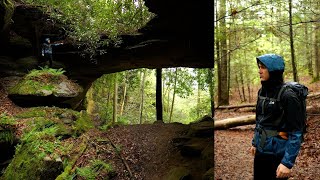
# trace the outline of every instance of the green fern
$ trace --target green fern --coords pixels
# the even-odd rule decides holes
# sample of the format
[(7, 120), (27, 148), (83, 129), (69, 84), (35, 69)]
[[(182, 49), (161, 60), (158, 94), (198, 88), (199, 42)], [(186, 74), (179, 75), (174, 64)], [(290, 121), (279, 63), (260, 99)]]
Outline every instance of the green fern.
[(108, 164), (101, 160), (99, 160), (95, 159), (97, 160), (92, 160), (89, 165), (85, 167), (79, 168), (76, 169), (77, 175), (78, 175), (88, 180), (94, 180), (99, 173), (99, 172), (104, 171), (108, 172), (112, 172), (113, 170), (112, 166), (109, 164)]
[(14, 139), (14, 135), (12, 131), (10, 130), (3, 130), (5, 131), (0, 131), (0, 142), (6, 142), (12, 144), (13, 144)]

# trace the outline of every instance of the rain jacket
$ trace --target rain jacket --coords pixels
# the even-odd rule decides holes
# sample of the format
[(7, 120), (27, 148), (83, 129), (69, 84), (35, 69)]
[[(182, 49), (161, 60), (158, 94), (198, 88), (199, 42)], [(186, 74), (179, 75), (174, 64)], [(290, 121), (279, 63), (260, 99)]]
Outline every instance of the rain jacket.
[(42, 48), (42, 56), (47, 55), (45, 54), (52, 55), (52, 46), (57, 46), (63, 44), (61, 43), (55, 43), (53, 44), (43, 43)]
[[(283, 84), (279, 84), (275, 86), (262, 86), (258, 93), (258, 96), (268, 98), (258, 98), (256, 108), (256, 126), (254, 136), (252, 143), (256, 148), (259, 153), (272, 154), (278, 157), (282, 157), (281, 163), (291, 169), (295, 162), (297, 156), (300, 150), (303, 134), (303, 120), (302, 111), (299, 99), (293, 90), (289, 88), (285, 89), (280, 98), (280, 102), (276, 101), (276, 98)], [(256, 59), (265, 65), (270, 73), (274, 71), (284, 71), (284, 63), (281, 56), (271, 54), (267, 54), (259, 57)], [(275, 130), (279, 132), (288, 132), (288, 140), (283, 139), (279, 136), (275, 135), (262, 137), (267, 130)], [(274, 122), (279, 118), (281, 119), (280, 123), (276, 124)]]
[(43, 43), (42, 52), (42, 56), (44, 56), (46, 54), (52, 54), (52, 48), (51, 44), (45, 43)]

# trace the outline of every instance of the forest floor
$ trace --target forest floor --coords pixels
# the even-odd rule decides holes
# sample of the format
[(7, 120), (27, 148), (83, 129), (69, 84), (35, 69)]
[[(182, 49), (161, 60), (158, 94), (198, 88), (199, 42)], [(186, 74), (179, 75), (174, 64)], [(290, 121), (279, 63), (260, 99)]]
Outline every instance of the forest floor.
[[(108, 134), (95, 131), (91, 132), (90, 136), (94, 137), (99, 136), (105, 136), (112, 140), (114, 144), (122, 144), (122, 154), (123, 158), (127, 163), (127, 168), (123, 162), (121, 166), (116, 166), (118, 173), (117, 179), (154, 179), (152, 180), (162, 179), (172, 166), (182, 164), (189, 167), (196, 167), (197, 162), (191, 159), (182, 158), (180, 154), (174, 146), (170, 143), (172, 139), (185, 131), (185, 127), (178, 123), (168, 124), (155, 123), (147, 125), (122, 126), (108, 130)], [(253, 158), (249, 153), (254, 125), (248, 125), (233, 128), (226, 130), (216, 130), (214, 133), (214, 171), (216, 180), (225, 180), (252, 179)], [(294, 167), (291, 179), (301, 180), (302, 179), (319, 179), (320, 175), (320, 137), (317, 131), (320, 127), (320, 109), (318, 100), (307, 102), (314, 107), (308, 113), (308, 132), (305, 136), (305, 141), (302, 146), (301, 150)], [(0, 113), (5, 112), (12, 115), (24, 110), (12, 103), (4, 90), (0, 87)], [(250, 114), (254, 112), (238, 111), (216, 111), (215, 118), (220, 119)], [(85, 158), (89, 158), (94, 155), (88, 149), (87, 153), (82, 155), (83, 159), (78, 161), (78, 164), (84, 163)], [(315, 91), (320, 84), (313, 84), (309, 86), (310, 92)], [(132, 178), (127, 178), (130, 172)], [(200, 176), (193, 179), (201, 179)], [(196, 172), (196, 169), (191, 170)], [(97, 147), (97, 144), (93, 146)]]

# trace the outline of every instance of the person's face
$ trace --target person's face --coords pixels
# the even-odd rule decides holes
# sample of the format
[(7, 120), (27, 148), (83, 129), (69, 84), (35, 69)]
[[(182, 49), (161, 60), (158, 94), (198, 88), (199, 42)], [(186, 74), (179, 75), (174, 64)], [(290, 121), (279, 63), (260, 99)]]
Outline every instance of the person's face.
[(263, 64), (259, 63), (258, 64), (259, 69), (260, 81), (266, 81), (268, 80), (270, 76), (267, 68)]

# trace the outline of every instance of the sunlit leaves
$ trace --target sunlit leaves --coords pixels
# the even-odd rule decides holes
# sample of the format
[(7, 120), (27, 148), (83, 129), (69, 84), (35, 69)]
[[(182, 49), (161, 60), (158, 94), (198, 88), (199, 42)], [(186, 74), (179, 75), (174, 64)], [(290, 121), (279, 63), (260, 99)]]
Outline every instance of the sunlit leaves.
[[(127, 0), (98, 0), (94, 1), (88, 0), (66, 0), (62, 1), (50, 0), (23, 0), (27, 3), (38, 6), (42, 6), (44, 11), (52, 16), (52, 18), (57, 20), (65, 24), (65, 28), (69, 37), (78, 43), (86, 45), (89, 53), (95, 53), (95, 49), (103, 45), (119, 44), (119, 35), (124, 34), (131, 34), (136, 33), (138, 29), (144, 26), (153, 16), (147, 9), (142, 0), (135, 1)], [(101, 35), (107, 36), (109, 38), (101, 42)]]

